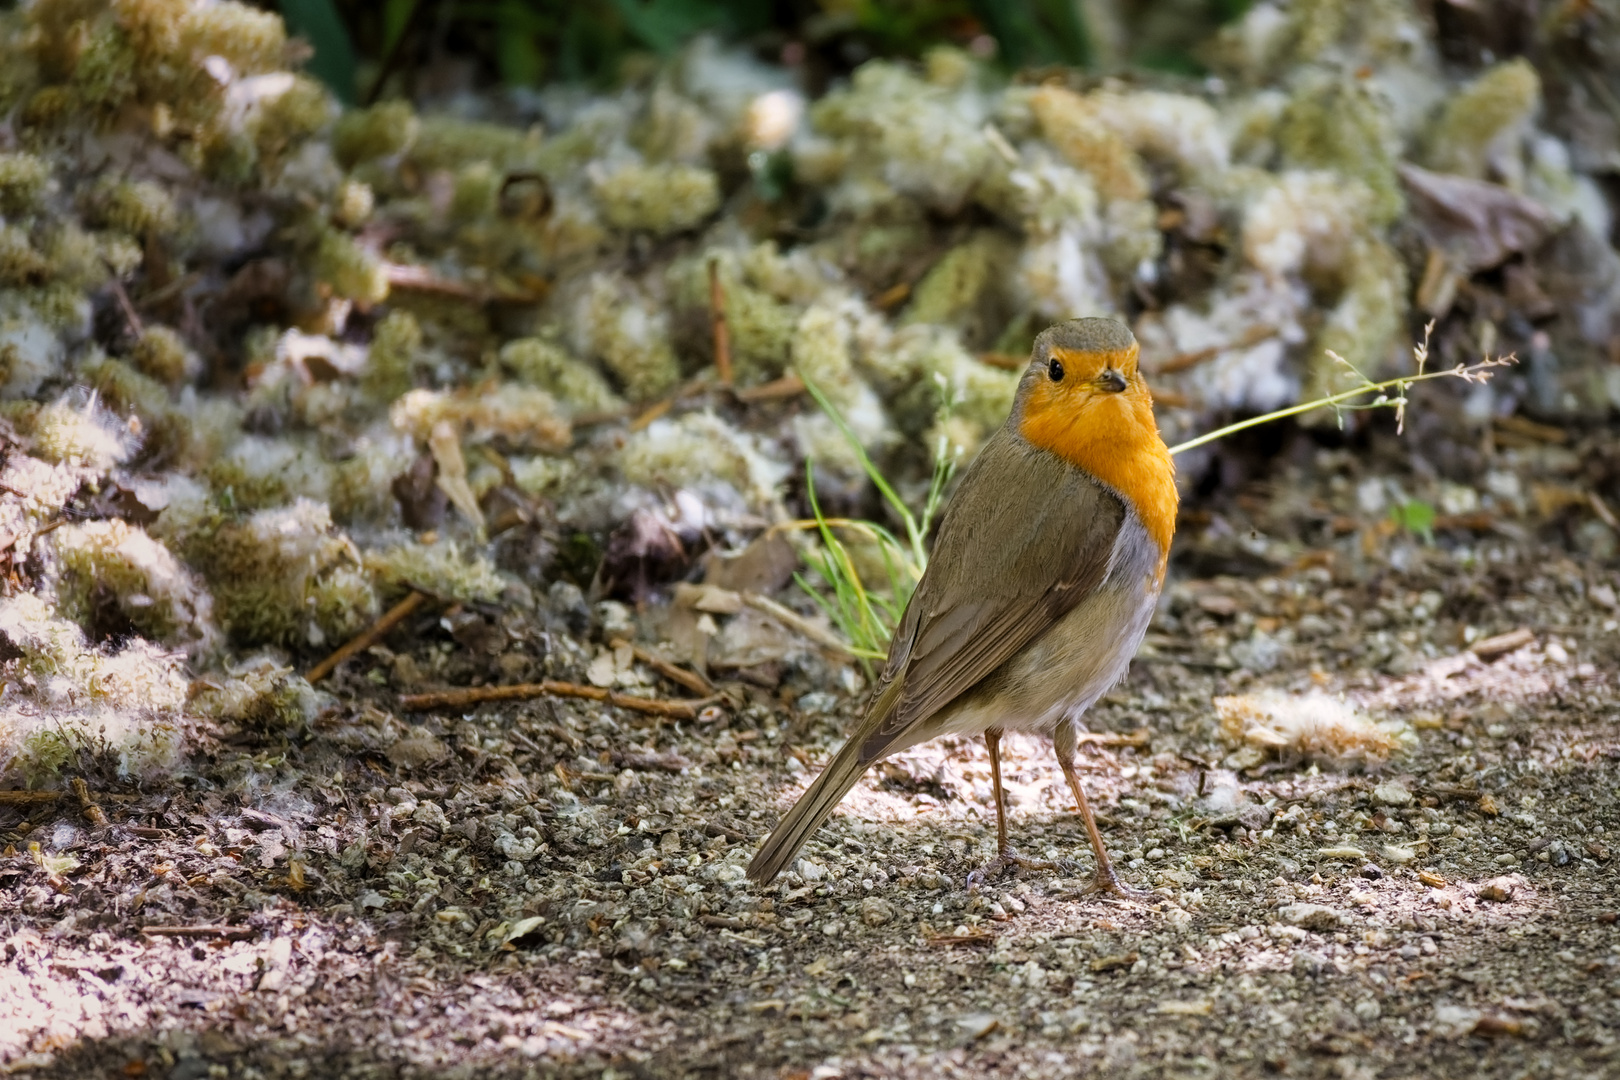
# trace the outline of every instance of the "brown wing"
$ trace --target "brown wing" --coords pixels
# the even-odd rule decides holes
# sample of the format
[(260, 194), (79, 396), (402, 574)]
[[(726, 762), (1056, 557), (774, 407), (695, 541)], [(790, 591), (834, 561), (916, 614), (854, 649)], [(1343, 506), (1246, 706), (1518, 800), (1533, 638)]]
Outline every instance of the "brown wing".
[(921, 724), (1044, 633), (1102, 582), (1125, 513), (1119, 498), (1052, 455), (1029, 446), (1002, 429), (988, 442), (954, 495), (926, 571), (897, 630), (873, 710), (878, 724), (862, 738), (861, 761), (875, 760), (916, 724)]

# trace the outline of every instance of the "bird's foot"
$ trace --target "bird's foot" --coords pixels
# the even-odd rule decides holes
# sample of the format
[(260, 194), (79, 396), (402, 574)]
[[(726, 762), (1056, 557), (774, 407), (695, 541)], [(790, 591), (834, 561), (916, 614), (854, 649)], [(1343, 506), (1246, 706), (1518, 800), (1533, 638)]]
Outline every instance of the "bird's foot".
[(1083, 895), (1109, 894), (1123, 900), (1144, 902), (1154, 898), (1152, 893), (1129, 886), (1109, 865), (1103, 865), (1098, 867), (1089, 885), (1082, 890)]
[(1022, 855), (1009, 847), (966, 877), (966, 887), (972, 889), (998, 877), (1011, 870), (1041, 870), (1063, 872), (1068, 872), (1067, 860), (1052, 861), (1031, 859)]

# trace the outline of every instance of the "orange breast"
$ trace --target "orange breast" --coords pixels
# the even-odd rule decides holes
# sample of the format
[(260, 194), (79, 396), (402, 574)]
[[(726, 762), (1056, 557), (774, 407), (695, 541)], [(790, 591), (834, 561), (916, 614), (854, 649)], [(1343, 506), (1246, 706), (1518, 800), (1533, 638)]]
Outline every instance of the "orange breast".
[(1124, 393), (1073, 399), (1064, 389), (1053, 387), (1053, 394), (1032, 394), (1018, 428), (1026, 440), (1059, 456), (1123, 495), (1131, 503), (1160, 554), (1159, 575), (1162, 580), (1175, 528), (1179, 499), (1175, 483), (1173, 461), (1158, 431), (1147, 389), (1135, 381)]

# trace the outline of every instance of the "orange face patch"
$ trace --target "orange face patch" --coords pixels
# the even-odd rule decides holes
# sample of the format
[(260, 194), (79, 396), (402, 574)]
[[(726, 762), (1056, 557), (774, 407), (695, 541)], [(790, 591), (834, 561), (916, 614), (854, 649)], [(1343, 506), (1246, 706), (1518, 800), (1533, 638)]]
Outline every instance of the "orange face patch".
[[(1025, 396), (1018, 430), (1029, 443), (1050, 451), (1128, 498), (1160, 551), (1161, 577), (1173, 536), (1179, 499), (1175, 484), (1173, 462), (1156, 426), (1151, 396), (1137, 369), (1138, 350), (1134, 345), (1128, 350), (1102, 353), (1055, 349), (1045, 369), (1036, 371)], [(1122, 377), (1125, 389), (1115, 389)]]

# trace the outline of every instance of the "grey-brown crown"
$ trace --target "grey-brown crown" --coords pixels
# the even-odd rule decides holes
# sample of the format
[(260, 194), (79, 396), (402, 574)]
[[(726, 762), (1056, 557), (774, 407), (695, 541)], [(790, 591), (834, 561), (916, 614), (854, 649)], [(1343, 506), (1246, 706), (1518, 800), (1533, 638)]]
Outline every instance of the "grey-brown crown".
[(1049, 356), (1053, 348), (1091, 352), (1115, 352), (1129, 349), (1135, 342), (1132, 332), (1124, 323), (1114, 318), (1093, 317), (1069, 320), (1055, 324), (1039, 334), (1035, 340), (1033, 355), (1037, 359)]

